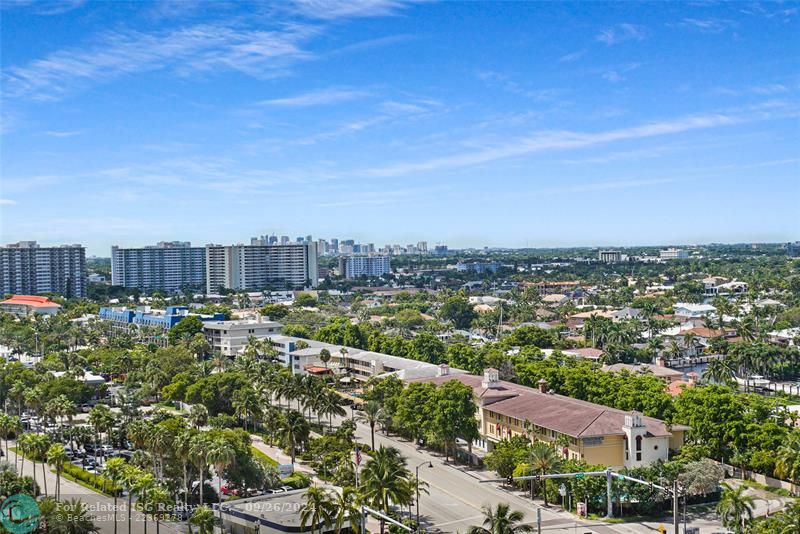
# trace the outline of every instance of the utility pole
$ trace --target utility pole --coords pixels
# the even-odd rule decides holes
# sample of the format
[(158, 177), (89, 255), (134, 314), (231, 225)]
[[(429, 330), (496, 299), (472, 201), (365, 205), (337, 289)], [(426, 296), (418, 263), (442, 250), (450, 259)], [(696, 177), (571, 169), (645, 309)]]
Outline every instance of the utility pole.
[(679, 511), (678, 488), (678, 482), (676, 479), (673, 483), (673, 488), (672, 492), (673, 496), (673, 518), (674, 534), (679, 534)]
[(607, 492), (607, 518), (613, 518), (613, 503), (612, 492), (613, 472), (610, 468), (606, 470)]

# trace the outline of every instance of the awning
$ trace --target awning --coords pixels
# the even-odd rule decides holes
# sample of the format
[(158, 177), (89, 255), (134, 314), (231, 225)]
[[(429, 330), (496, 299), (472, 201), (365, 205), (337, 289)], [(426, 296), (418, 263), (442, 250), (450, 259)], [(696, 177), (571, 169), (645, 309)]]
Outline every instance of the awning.
[(331, 373), (331, 370), (327, 368), (318, 366), (311, 365), (307, 365), (303, 367), (305, 371), (312, 374), (322, 374)]

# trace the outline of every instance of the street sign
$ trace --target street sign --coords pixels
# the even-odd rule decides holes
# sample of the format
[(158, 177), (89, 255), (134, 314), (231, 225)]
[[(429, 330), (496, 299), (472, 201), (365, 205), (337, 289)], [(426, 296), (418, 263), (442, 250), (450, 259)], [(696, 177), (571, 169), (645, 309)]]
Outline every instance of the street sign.
[(576, 479), (580, 479), (584, 478), (584, 473), (576, 473), (575, 476)]
[(566, 486), (562, 483), (560, 486), (558, 491), (560, 496), (562, 497), (566, 496), (567, 492), (567, 490)]
[(618, 480), (623, 481), (625, 480), (625, 478), (622, 474), (618, 475)]

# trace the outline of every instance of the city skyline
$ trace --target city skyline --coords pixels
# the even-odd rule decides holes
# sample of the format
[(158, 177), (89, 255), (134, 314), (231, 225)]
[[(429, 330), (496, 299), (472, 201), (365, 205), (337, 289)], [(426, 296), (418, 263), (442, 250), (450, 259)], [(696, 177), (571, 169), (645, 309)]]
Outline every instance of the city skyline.
[(357, 3), (297, 2), (287, 4), (3, 2), (3, 161), (0, 185), (0, 235), (3, 243), (32, 239), (47, 244), (82, 242), (90, 255), (108, 256), (111, 245), (136, 246), (178, 239), (200, 243), (236, 243), (261, 232), (297, 237), (289, 228), (306, 228), (311, 235), (347, 236), (363, 243), (446, 243), (452, 248), (483, 247), (534, 248), (618, 245), (795, 241), (800, 231), (795, 202), (800, 191), (798, 150), (798, 9), (792, 5), (770, 4), (557, 4), (405, 3), (392, 0), (365, 0)]

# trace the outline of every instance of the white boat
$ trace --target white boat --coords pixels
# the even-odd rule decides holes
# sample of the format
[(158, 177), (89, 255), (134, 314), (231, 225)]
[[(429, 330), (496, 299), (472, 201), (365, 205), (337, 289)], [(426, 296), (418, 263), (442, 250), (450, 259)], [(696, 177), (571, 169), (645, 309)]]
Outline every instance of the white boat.
[(749, 386), (749, 388), (764, 388), (771, 384), (769, 380), (760, 375), (751, 375), (747, 380), (739, 377), (735, 377), (736, 382), (742, 387)]

